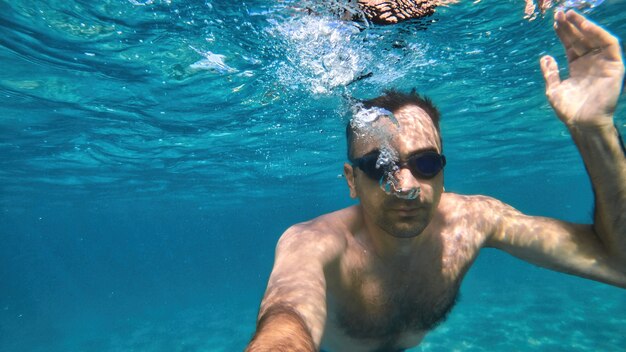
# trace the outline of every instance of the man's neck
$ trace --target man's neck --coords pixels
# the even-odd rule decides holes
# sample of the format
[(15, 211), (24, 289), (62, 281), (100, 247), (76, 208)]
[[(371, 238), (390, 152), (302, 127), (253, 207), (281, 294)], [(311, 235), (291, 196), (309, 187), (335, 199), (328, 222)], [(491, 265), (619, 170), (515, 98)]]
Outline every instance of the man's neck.
[(363, 227), (355, 235), (358, 241), (363, 245), (365, 249), (376, 255), (380, 259), (385, 262), (393, 262), (397, 260), (404, 262), (415, 254), (427, 241), (428, 233), (427, 228), (419, 234), (413, 237), (405, 238), (396, 237), (381, 228), (370, 219), (363, 215)]

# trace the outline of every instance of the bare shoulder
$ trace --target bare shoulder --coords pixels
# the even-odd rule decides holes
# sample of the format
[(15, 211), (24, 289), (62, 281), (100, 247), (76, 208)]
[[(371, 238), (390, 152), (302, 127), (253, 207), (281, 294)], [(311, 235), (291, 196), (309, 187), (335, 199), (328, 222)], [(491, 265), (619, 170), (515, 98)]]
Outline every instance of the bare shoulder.
[(472, 214), (478, 211), (489, 209), (490, 210), (498, 210), (513, 209), (512, 207), (493, 197), (482, 195), (463, 195), (449, 192), (445, 192), (442, 196), (440, 207), (442, 209), (450, 212)]
[(347, 238), (351, 232), (352, 224), (357, 216), (355, 211), (352, 207), (323, 215), (312, 220), (296, 224), (287, 229), (280, 238), (277, 247), (277, 254), (284, 252), (294, 255), (304, 255), (309, 258), (312, 256), (319, 256), (321, 260), (327, 262), (335, 258), (344, 251), (347, 245)]
[(447, 224), (457, 224), (462, 223), (465, 227), (470, 227), (485, 235), (489, 235), (497, 226), (499, 222), (514, 214), (520, 214), (517, 210), (503, 202), (492, 197), (481, 195), (463, 195), (447, 192), (443, 194), (439, 207), (439, 211)]

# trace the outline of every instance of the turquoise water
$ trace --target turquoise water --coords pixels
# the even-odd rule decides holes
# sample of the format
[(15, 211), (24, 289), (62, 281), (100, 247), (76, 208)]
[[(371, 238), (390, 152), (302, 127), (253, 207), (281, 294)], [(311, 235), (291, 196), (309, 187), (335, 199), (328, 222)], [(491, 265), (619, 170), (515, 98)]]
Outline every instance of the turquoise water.
[[(443, 9), (427, 20), (388, 27), (364, 28), (293, 10), (295, 1), (97, 1), (24, 1), (0, 1), (0, 348), (4, 351), (242, 351), (253, 331), (256, 313), (271, 268), (275, 242), (287, 226), (351, 204), (341, 173), (345, 157), (344, 126), (347, 121), (345, 95), (368, 99), (391, 87), (408, 90), (414, 87), (433, 98), (443, 113), (442, 127), (447, 158), (446, 187), (447, 191), (495, 196), (525, 212), (581, 222), (591, 221), (592, 195), (580, 158), (571, 140), (546, 103), (537, 59), (548, 52), (563, 62), (563, 53), (552, 31), (551, 11), (530, 21), (523, 18), (523, 0), (466, 2)], [(446, 323), (430, 334), (416, 351), (622, 351), (626, 343), (626, 291), (605, 285), (542, 270), (490, 249), (483, 252), (463, 284), (461, 300)], [(607, 0), (588, 14), (620, 37), (626, 39), (626, 1)], [(615, 119), (622, 134), (626, 134), (626, 102), (623, 98)]]

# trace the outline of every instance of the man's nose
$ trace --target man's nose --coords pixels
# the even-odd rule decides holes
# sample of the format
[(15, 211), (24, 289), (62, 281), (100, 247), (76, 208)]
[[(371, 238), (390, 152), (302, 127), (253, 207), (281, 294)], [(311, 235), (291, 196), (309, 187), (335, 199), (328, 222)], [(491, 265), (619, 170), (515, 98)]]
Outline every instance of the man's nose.
[(397, 189), (402, 191), (420, 188), (420, 182), (412, 173), (407, 167), (401, 167), (394, 175), (397, 181)]

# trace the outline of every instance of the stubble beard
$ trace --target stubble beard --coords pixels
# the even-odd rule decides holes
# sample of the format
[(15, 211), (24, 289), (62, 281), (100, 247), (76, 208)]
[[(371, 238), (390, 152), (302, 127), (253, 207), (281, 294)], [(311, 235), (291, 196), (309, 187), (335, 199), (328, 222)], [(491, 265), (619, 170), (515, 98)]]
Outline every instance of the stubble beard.
[(427, 216), (420, 216), (416, 219), (411, 219), (411, 221), (397, 221), (388, 217), (383, 214), (379, 216), (376, 222), (380, 228), (392, 236), (398, 238), (405, 238), (405, 239), (417, 237), (422, 233), (428, 224)]

